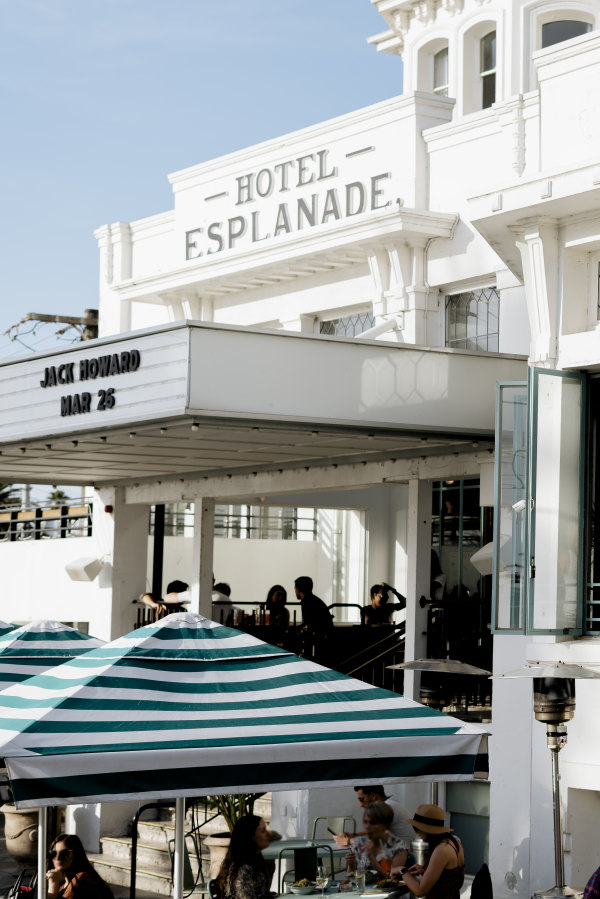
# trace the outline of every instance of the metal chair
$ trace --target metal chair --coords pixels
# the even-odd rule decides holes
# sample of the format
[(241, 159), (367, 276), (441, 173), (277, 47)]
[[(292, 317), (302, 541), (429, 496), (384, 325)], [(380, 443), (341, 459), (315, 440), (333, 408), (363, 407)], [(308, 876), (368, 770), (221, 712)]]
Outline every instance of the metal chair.
[[(293, 875), (295, 880), (295, 868), (282, 872), (282, 861), (292, 853), (295, 858), (296, 849), (289, 847), (284, 847), (279, 851), (278, 860), (278, 893), (282, 893), (286, 881), (286, 877)], [(332, 877), (334, 872), (334, 859), (332, 846), (316, 844), (312, 847), (305, 847), (314, 849), (316, 856), (319, 857), (319, 850), (322, 850), (322, 853), (329, 855), (330, 871)]]
[(351, 822), (352, 826), (352, 834), (356, 833), (356, 822), (354, 817), (349, 815), (345, 816), (319, 816), (314, 819), (312, 834), (312, 839), (315, 840), (318, 823), (320, 821), (326, 821), (325, 828), (328, 830), (332, 831), (336, 834), (346, 832), (346, 822)]

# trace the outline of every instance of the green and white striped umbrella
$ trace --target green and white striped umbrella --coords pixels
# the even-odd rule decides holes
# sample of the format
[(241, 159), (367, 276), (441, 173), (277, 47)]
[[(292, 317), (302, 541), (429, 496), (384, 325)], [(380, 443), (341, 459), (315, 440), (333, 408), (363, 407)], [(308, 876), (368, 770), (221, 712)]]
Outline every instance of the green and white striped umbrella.
[(0, 691), (46, 671), (62, 662), (101, 646), (104, 642), (55, 620), (42, 620), (33, 622), (17, 628), (7, 625), (8, 630), (4, 632), (0, 631)]
[(18, 807), (129, 799), (189, 797), (209, 794), (292, 789), (343, 783), (449, 780), (471, 780), (484, 731), (383, 689), (376, 688), (191, 613), (176, 613), (0, 693), (0, 752), (5, 758)]
[(0, 636), (1, 636), (15, 629), (15, 626), (9, 623), (0, 620)]

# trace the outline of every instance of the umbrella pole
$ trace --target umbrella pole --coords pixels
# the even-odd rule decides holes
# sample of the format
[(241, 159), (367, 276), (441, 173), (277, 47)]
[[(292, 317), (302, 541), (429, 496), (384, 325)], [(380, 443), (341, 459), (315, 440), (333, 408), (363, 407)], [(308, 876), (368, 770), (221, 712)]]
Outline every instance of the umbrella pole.
[(173, 882), (173, 895), (174, 899), (182, 899), (183, 895), (183, 891), (184, 855), (183, 851), (185, 816), (185, 798), (177, 798), (175, 810), (175, 834), (174, 857)]
[(46, 879), (46, 855), (47, 833), (47, 807), (38, 808), (38, 863), (37, 868), (38, 872), (37, 881), (37, 895), (38, 899), (45, 899), (47, 886)]

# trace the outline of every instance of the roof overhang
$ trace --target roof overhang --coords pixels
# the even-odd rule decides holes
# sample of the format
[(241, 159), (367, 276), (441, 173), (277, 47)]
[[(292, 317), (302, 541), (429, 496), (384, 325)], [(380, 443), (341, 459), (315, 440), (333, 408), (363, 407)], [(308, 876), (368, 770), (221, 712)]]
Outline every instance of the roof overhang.
[(495, 387), (498, 381), (523, 379), (527, 364), (523, 357), (468, 353), (378, 342), (186, 322), (78, 344), (61, 353), (41, 354), (0, 365), (0, 481), (5, 482), (112, 485), (142, 483), (158, 479), (275, 470), (310, 464), (335, 464), (470, 450), (474, 440), (493, 440)]
[(546, 174), (531, 180), (501, 187), (491, 192), (471, 198), (469, 202), (472, 223), (514, 274), (523, 279), (522, 263), (516, 240), (532, 221), (550, 220), (562, 225), (592, 216), (597, 219), (600, 213), (600, 166), (596, 163), (571, 170), (563, 170)]

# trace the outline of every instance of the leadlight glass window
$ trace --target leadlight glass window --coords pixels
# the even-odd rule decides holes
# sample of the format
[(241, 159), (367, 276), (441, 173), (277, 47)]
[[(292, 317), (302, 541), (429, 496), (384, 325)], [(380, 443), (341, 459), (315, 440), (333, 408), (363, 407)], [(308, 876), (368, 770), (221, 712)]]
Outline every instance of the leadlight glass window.
[(326, 335), (345, 337), (354, 337), (373, 327), (375, 323), (374, 315), (370, 312), (365, 312), (320, 322), (320, 333)]
[(488, 287), (446, 296), (446, 347), (476, 351), (499, 352), (499, 293), (495, 287)]
[(570, 39), (578, 37), (591, 31), (591, 24), (583, 21), (571, 20), (557, 20), (542, 25), (542, 49)]
[(480, 75), (482, 87), (482, 110), (491, 107), (496, 98), (496, 31), (492, 31), (483, 37), (480, 42)]
[(448, 48), (445, 47), (433, 56), (433, 91), (437, 94), (443, 96), (448, 96)]

